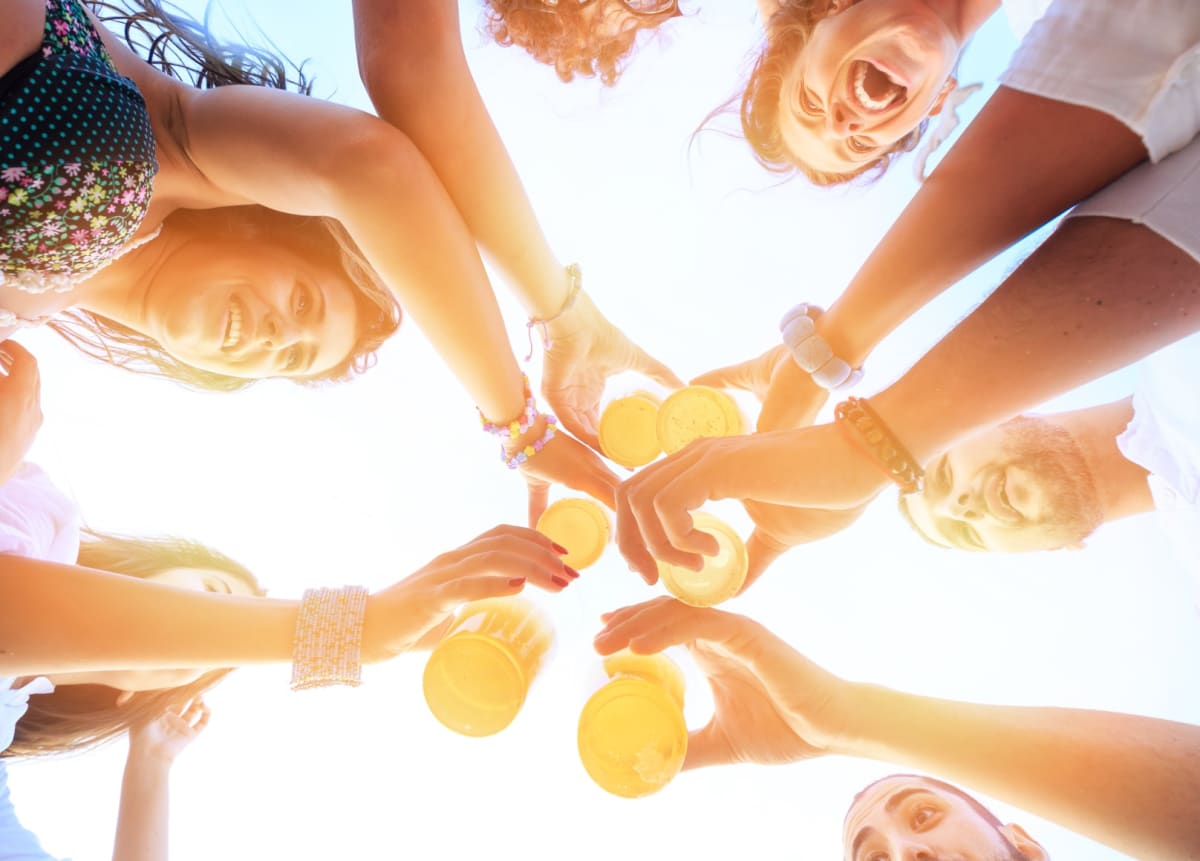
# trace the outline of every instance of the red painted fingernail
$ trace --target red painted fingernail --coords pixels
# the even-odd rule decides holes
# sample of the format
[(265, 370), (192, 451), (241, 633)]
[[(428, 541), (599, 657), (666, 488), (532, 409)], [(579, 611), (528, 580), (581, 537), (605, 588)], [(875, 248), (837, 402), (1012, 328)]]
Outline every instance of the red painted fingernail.
[(580, 577), (580, 573), (571, 567), (564, 564), (563, 568), (565, 571), (572, 579)]
[(569, 584), (569, 580), (556, 576), (552, 576), (551, 580), (556, 584), (565, 587)]
[(523, 585), (526, 581), (526, 577), (520, 577), (508, 580), (508, 585), (513, 586), (519, 586)]
[(552, 545), (557, 552), (561, 555), (566, 555), (569, 551), (564, 547), (556, 543), (552, 542)]

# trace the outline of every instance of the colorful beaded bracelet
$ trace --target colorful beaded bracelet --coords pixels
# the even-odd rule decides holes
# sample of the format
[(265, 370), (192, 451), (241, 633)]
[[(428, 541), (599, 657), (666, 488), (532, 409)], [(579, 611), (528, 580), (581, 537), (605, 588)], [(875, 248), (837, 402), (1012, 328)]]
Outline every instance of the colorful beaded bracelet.
[(862, 452), (892, 481), (897, 484), (903, 495), (920, 492), (923, 485), (924, 471), (916, 463), (905, 447), (901, 444), (864, 399), (852, 397), (834, 407), (835, 423), (851, 443)]
[(551, 414), (544, 414), (546, 418), (546, 428), (542, 436), (536, 441), (522, 449), (510, 457), (501, 444), (501, 458), (508, 469), (517, 469), (528, 460), (540, 452), (556, 433), (557, 418)]
[(780, 329), (784, 341), (797, 365), (811, 375), (815, 383), (828, 390), (849, 388), (861, 380), (863, 373), (861, 368), (853, 368), (843, 359), (834, 355), (832, 348), (822, 336), (816, 333), (815, 321), (824, 312), (818, 306), (802, 303), (789, 310), (781, 320)]
[(490, 420), (477, 408), (482, 428), (485, 432), (510, 439), (514, 439), (527, 432), (538, 415), (528, 376), (522, 373), (523, 389), (525, 404), (524, 410), (518, 418), (506, 423), (497, 423)]

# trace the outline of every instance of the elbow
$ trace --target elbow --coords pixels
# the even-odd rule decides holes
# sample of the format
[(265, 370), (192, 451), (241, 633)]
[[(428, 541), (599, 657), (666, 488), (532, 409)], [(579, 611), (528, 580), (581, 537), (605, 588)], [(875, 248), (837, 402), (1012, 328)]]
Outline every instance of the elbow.
[(420, 44), (415, 44), (412, 34), (399, 35), (391, 32), (399, 27), (398, 23), (386, 22), (372, 32), (360, 35), (357, 53), (359, 76), (371, 101), (380, 116), (400, 127), (419, 111), (428, 110), (431, 89), (436, 89), (447, 71), (459, 68), (467, 69), (458, 30), (445, 27), (431, 27), (422, 30)]

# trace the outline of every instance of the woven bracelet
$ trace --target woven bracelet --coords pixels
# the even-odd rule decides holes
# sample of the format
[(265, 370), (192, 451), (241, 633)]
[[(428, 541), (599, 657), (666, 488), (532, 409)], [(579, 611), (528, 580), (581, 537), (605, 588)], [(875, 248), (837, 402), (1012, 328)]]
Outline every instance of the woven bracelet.
[(873, 464), (900, 488), (901, 493), (906, 495), (918, 492), (922, 489), (924, 474), (922, 469), (864, 399), (851, 397), (835, 406), (835, 423), (850, 442), (870, 459)]
[(305, 590), (298, 615), (293, 646), (293, 671), (290, 685), (292, 690), (339, 685), (358, 686), (361, 682), (361, 643), (368, 590), (360, 586), (347, 586), (339, 589), (327, 588)]

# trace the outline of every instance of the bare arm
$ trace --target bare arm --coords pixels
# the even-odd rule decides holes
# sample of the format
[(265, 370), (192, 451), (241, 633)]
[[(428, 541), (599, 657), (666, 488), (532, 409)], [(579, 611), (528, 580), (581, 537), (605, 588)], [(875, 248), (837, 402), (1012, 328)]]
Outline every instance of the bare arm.
[(690, 734), (687, 767), (746, 762), (799, 761), (828, 753), (872, 758), (924, 770), (1031, 811), (1138, 858), (1193, 858), (1200, 852), (1200, 727), (1142, 716), (1076, 709), (983, 705), (930, 698), (846, 681), (817, 666), (753, 620), (713, 609), (694, 609), (665, 597), (609, 613), (595, 646), (604, 655), (628, 646), (638, 653), (653, 653), (672, 645), (686, 644), (713, 686), (715, 713), (709, 725)]

